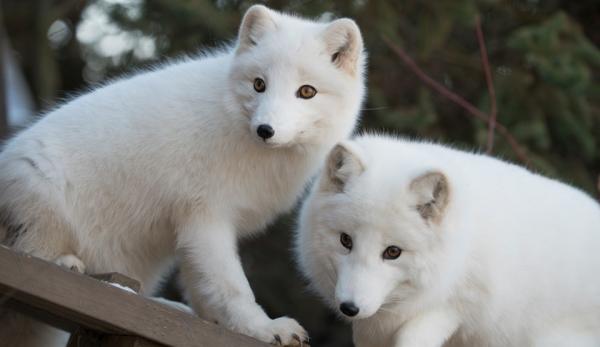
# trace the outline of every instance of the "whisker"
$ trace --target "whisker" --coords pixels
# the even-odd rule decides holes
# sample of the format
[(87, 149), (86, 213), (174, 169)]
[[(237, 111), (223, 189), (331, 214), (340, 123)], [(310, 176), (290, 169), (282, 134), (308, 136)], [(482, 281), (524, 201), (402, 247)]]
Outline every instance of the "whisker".
[(361, 111), (376, 111), (380, 110), (389, 109), (389, 107), (387, 106), (382, 106), (380, 107), (364, 108), (361, 109)]

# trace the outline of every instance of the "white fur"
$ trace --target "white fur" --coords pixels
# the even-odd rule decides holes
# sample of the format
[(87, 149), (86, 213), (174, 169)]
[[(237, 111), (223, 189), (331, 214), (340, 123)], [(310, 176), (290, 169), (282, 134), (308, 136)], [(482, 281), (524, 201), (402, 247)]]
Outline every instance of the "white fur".
[[(5, 227), (5, 244), (52, 261), (70, 254), (80, 259), (88, 273), (118, 271), (141, 281), (143, 294), (152, 294), (162, 274), (177, 257), (181, 262), (184, 281), (192, 307), (201, 315), (236, 331), (270, 342), (278, 335), (285, 344), (294, 343), (294, 333), (303, 339), (307, 334), (296, 321), (285, 317), (271, 320), (256, 302), (239, 260), (236, 243), (238, 239), (261, 230), (280, 213), (292, 207), (332, 146), (351, 134), (355, 126), (364, 91), (364, 56), (360, 33), (354, 22), (344, 19), (328, 23), (319, 23), (278, 13), (261, 6), (252, 6), (245, 15), (236, 46), (224, 51), (177, 63), (121, 80), (82, 96), (48, 114), (9, 142), (0, 156), (0, 209)], [(257, 136), (256, 126), (266, 122), (274, 128), (276, 134), (265, 142)], [(311, 99), (297, 98), (296, 91), (305, 83), (316, 87), (317, 95)], [(256, 77), (264, 79), (267, 87), (264, 93), (257, 93), (252, 86)], [(336, 50), (345, 52), (343, 67), (331, 59)], [(331, 28), (335, 23), (335, 33), (345, 33), (346, 40), (331, 37)], [(337, 48), (331, 45), (332, 39), (343, 44)]]
[[(317, 291), (335, 311), (339, 311), (340, 302), (351, 301), (361, 310), (352, 320), (356, 346), (394, 346), (398, 347), (471, 346), (509, 347), (524, 346), (600, 346), (600, 208), (597, 202), (577, 189), (487, 156), (459, 151), (440, 145), (367, 135), (336, 147), (335, 153), (342, 152), (332, 170), (326, 170), (303, 205), (297, 236), (297, 254), (300, 266)], [(445, 178), (448, 201), (438, 209), (429, 210), (439, 219), (422, 217), (416, 207), (432, 198), (432, 189), (418, 179), (431, 172)], [(382, 259), (383, 251), (392, 244), (404, 250), (396, 260)], [(350, 251), (340, 244), (341, 231), (353, 237), (353, 245)], [(331, 154), (329, 163), (337, 156)]]

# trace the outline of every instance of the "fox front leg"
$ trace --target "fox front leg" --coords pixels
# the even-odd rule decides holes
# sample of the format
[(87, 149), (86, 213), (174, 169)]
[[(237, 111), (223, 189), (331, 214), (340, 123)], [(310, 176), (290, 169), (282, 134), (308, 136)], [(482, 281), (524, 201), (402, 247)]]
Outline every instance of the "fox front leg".
[(460, 322), (458, 315), (450, 309), (437, 309), (424, 312), (405, 322), (396, 334), (394, 347), (441, 347), (454, 333), (458, 329)]
[(289, 346), (299, 345), (308, 338), (306, 331), (293, 319), (286, 317), (270, 319), (256, 301), (241, 264), (237, 249), (237, 237), (235, 229), (230, 223), (214, 220), (208, 223), (206, 219), (197, 219), (188, 223), (179, 230), (177, 241), (178, 254), (181, 260), (182, 278), (187, 289), (192, 307), (202, 316), (209, 316), (220, 324), (234, 331), (254, 337), (262, 341), (275, 344)]

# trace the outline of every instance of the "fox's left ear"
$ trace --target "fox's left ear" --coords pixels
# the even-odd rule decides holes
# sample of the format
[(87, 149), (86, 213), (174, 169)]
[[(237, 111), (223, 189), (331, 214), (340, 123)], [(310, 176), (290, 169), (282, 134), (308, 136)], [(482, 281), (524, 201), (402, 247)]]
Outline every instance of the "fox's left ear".
[(351, 74), (355, 74), (358, 70), (359, 58), (363, 50), (363, 41), (358, 25), (352, 20), (347, 18), (343, 18), (331, 22), (326, 28), (324, 34), (324, 39), (327, 51), (331, 58), (332, 63), (341, 69)]
[(337, 144), (330, 152), (326, 161), (324, 176), (321, 182), (320, 190), (338, 193), (343, 192), (348, 182), (353, 178), (361, 174), (364, 170), (364, 165), (357, 148), (350, 142), (343, 142)]
[(265, 33), (275, 29), (276, 25), (273, 16), (273, 12), (265, 6), (261, 5), (252, 5), (246, 12), (241, 23), (238, 35), (238, 43), (236, 51), (236, 55), (243, 52), (256, 44)]
[(443, 173), (436, 171), (430, 171), (419, 176), (411, 181), (409, 189), (415, 195), (416, 201), (416, 209), (424, 220), (428, 222), (439, 223), (445, 214), (450, 197), (450, 189), (448, 181), (446, 177)]

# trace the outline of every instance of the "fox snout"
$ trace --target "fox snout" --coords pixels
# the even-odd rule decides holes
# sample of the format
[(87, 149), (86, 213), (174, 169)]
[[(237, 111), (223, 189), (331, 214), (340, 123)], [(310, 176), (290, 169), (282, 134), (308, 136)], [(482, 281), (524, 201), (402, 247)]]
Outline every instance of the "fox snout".
[(345, 298), (341, 300), (340, 299), (336, 300), (339, 304), (337, 308), (342, 315), (347, 318), (352, 319), (360, 319), (367, 318), (375, 313), (378, 309), (379, 305), (376, 301), (371, 298)]
[(335, 293), (335, 301), (337, 305), (337, 309), (346, 317), (352, 319), (362, 319), (370, 317), (378, 311), (386, 299), (393, 288), (392, 282), (386, 274), (373, 267), (354, 264), (352, 262), (344, 264), (338, 268), (338, 275)]
[(250, 132), (257, 140), (265, 143), (270, 146), (292, 146), (298, 143), (299, 135), (304, 129), (306, 125), (303, 121), (300, 113), (278, 107), (266, 105), (261, 105), (252, 115), (250, 121)]
[(252, 136), (256, 136), (256, 139), (269, 145), (270, 146), (289, 146), (294, 145), (297, 139), (297, 132), (298, 134), (297, 124), (291, 123), (283, 124), (282, 120), (272, 119), (255, 119), (252, 123), (250, 129)]
[(261, 124), (256, 128), (257, 135), (265, 141), (270, 138), (274, 136), (275, 132), (271, 125), (267, 124)]
[(341, 303), (339, 308), (341, 312), (345, 315), (349, 317), (353, 317), (357, 315), (359, 313), (360, 309), (351, 301), (347, 301), (342, 303)]

